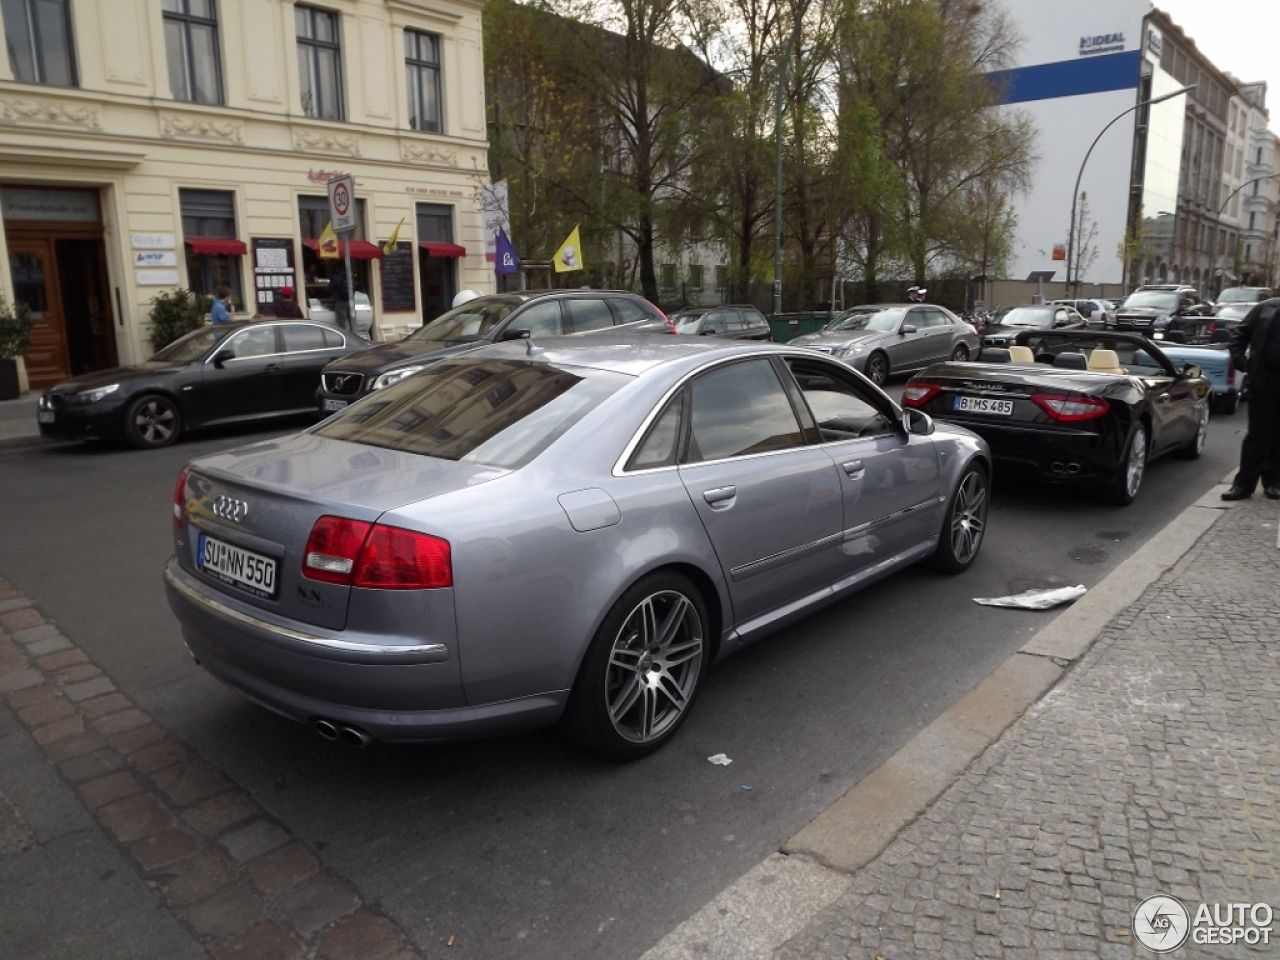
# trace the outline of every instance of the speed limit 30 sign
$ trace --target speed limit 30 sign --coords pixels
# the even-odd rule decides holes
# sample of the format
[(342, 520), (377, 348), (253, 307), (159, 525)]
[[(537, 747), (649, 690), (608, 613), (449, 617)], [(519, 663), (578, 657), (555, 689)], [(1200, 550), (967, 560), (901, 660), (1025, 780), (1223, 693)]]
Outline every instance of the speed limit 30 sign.
[(352, 175), (341, 175), (327, 181), (332, 227), (337, 233), (356, 229), (356, 205), (354, 199), (354, 183)]

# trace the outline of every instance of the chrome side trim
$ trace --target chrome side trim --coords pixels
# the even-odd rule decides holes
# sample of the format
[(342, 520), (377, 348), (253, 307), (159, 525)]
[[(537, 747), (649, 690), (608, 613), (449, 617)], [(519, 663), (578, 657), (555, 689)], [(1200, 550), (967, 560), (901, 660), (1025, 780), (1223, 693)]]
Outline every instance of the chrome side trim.
[(743, 564), (731, 570), (731, 578), (735, 581), (740, 581), (777, 568), (791, 561), (816, 552), (840, 542), (844, 539), (844, 533), (836, 533), (812, 542), (787, 549), (773, 555)]
[(359, 643), (315, 635), (279, 625), (244, 613), (198, 591), (178, 578), (173, 570), (171, 562), (165, 569), (164, 576), (167, 584), (186, 599), (209, 612), (259, 630), (325, 650), (347, 654), (365, 655), (377, 658), (387, 657), (389, 662), (402, 657), (411, 658), (411, 662), (442, 662), (448, 659), (448, 647), (444, 644), (402, 645), (380, 645)]
[(946, 497), (940, 495), (907, 507), (893, 513), (863, 523), (845, 530), (842, 535), (844, 540), (856, 539), (874, 530), (901, 519), (909, 515), (946, 502)]

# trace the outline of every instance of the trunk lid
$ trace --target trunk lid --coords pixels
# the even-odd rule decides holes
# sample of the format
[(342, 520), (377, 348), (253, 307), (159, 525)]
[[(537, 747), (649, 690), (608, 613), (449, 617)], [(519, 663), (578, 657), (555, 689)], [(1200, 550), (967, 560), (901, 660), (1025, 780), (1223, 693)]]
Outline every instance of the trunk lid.
[(327, 515), (373, 523), (388, 510), (435, 497), (505, 475), (506, 471), (304, 434), (252, 445), (192, 462), (186, 487), (183, 533), (176, 546), (179, 563), (203, 581), (235, 599), (285, 617), (332, 629), (345, 628), (351, 587), (307, 578), (302, 569), (306, 543), (317, 518)]
[[(934, 367), (913, 379), (912, 383), (932, 383), (940, 389), (921, 409), (933, 416), (967, 426), (1029, 424), (1056, 426), (1061, 425), (1030, 398), (1037, 394), (1084, 396), (1103, 399), (1098, 392), (1099, 383), (1107, 375), (1038, 364), (1033, 371), (1003, 371), (998, 365), (950, 363), (942, 367)], [(995, 402), (976, 405), (979, 409), (963, 410), (960, 405), (965, 398)]]

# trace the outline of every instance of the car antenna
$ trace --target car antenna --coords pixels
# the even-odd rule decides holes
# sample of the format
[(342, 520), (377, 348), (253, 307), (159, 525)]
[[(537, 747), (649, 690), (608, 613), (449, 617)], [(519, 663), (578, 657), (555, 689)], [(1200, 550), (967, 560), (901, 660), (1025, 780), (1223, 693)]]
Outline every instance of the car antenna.
[(541, 348), (534, 344), (531, 337), (525, 338), (526, 352), (526, 357), (534, 357), (540, 355), (545, 352)]

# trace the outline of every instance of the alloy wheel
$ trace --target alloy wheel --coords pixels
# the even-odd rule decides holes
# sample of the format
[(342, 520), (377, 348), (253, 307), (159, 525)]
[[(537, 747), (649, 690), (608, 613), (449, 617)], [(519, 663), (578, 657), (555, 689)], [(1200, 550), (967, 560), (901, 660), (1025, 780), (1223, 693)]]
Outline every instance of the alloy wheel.
[(171, 404), (157, 398), (146, 400), (134, 413), (134, 423), (138, 433), (148, 445), (162, 445), (172, 437), (176, 426), (176, 412)]
[(878, 386), (882, 386), (886, 382), (888, 374), (887, 362), (883, 356), (879, 354), (873, 354), (869, 359), (867, 365), (867, 374), (869, 379)]
[(686, 596), (677, 591), (663, 590), (645, 597), (631, 612), (621, 626), (611, 648), (605, 676), (606, 709), (613, 726), (619, 735), (632, 743), (643, 744), (662, 738), (680, 719), (689, 706), (700, 675), (704, 646), (703, 624), (696, 607)]
[(1197, 457), (1203, 452), (1207, 439), (1207, 431), (1209, 423), (1210, 413), (1207, 402), (1200, 414), (1194, 448)]
[(953, 351), (950, 359), (954, 362), (965, 362), (968, 358), (968, 349), (963, 345), (957, 345)]
[(1144, 475), (1147, 452), (1145, 429), (1140, 426), (1134, 431), (1126, 473), (1126, 490), (1130, 498), (1136, 497)]
[(962, 564), (968, 564), (978, 552), (985, 529), (985, 517), (987, 502), (987, 490), (985, 480), (979, 472), (973, 471), (966, 476), (957, 491), (952, 516), (951, 533), (953, 555)]

